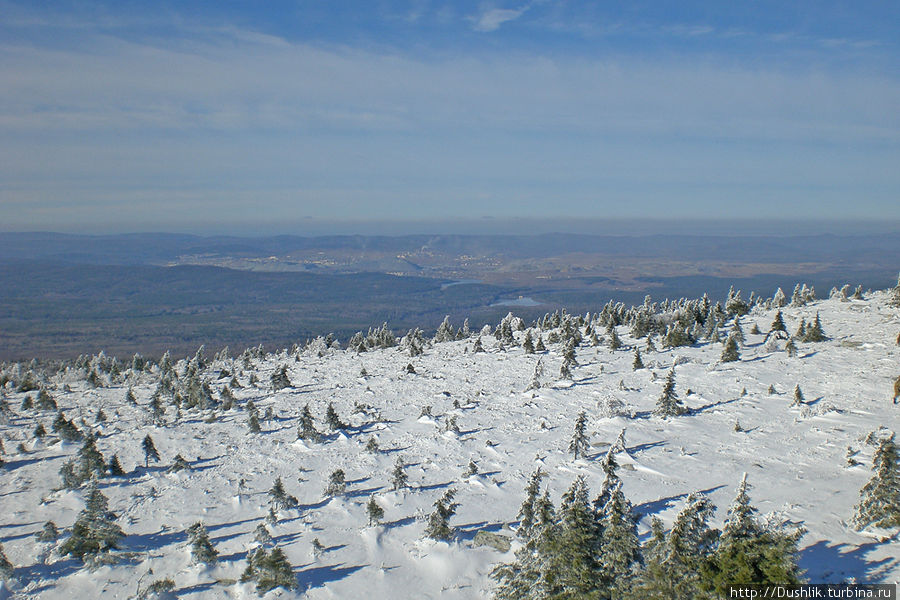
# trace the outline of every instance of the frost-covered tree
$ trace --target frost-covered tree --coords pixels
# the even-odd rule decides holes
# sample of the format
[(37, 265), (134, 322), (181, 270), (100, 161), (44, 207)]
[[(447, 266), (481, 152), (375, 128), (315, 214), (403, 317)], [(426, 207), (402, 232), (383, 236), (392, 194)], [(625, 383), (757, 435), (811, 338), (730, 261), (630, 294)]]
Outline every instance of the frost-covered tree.
[(517, 515), (519, 521), (519, 525), (516, 531), (518, 537), (526, 539), (530, 537), (532, 529), (536, 522), (537, 514), (539, 507), (541, 480), (548, 475), (538, 467), (532, 475), (526, 488), (526, 497)]
[(325, 421), (329, 428), (333, 431), (346, 429), (349, 426), (341, 420), (332, 402), (329, 402), (326, 412)]
[(527, 391), (540, 389), (542, 384), (541, 383), (541, 379), (544, 374), (544, 370), (543, 357), (539, 357), (535, 365), (533, 374), (532, 379), (528, 386)]
[(96, 475), (101, 478), (105, 476), (107, 472), (107, 466), (102, 455), (96, 446), (96, 438), (91, 433), (85, 437), (84, 443), (78, 454), (78, 474), (82, 481), (85, 481)]
[(737, 341), (734, 335), (730, 334), (726, 342), (720, 359), (722, 363), (730, 362), (740, 361), (740, 355)]
[(548, 587), (549, 597), (570, 598), (596, 598), (599, 590), (608, 586), (609, 580), (604, 575), (600, 561), (600, 528), (589, 501), (587, 487), (583, 476), (579, 476), (564, 494), (552, 533), (548, 538), (544, 554), (543, 580)]
[(14, 567), (5, 554), (1, 543), (0, 545), (0, 580), (6, 581), (12, 578), (14, 573)]
[(792, 337), (787, 342), (784, 349), (787, 355), (792, 358), (797, 356), (799, 351), (794, 341), (794, 338)]
[(121, 477), (125, 475), (125, 472), (123, 468), (117, 455), (115, 453), (109, 460), (107, 464), (105, 465), (107, 474), (112, 477)]
[(675, 370), (673, 366), (667, 374), (662, 393), (657, 402), (654, 414), (666, 418), (686, 414), (688, 410), (677, 395), (675, 391)]
[(805, 404), (805, 399), (802, 391), (798, 383), (795, 387), (793, 394), (793, 399), (792, 406), (799, 406)]
[(273, 543), (273, 539), (269, 531), (266, 527), (264, 523), (259, 523), (254, 531), (254, 540), (258, 543), (263, 546), (268, 546)]
[(583, 410), (578, 416), (575, 425), (574, 433), (569, 445), (568, 450), (573, 453), (573, 459), (576, 460), (580, 457), (584, 457), (589, 447), (589, 443), (586, 431), (587, 415)]
[(607, 329), (607, 336), (609, 349), (613, 351), (617, 350), (622, 347), (622, 343), (620, 339), (614, 326), (610, 325)]
[(43, 542), (53, 542), (57, 540), (59, 536), (59, 531), (54, 521), (50, 520), (50, 521), (45, 522), (41, 530), (36, 536), (38, 541)]
[(274, 371), (271, 376), (271, 383), (275, 392), (283, 389), (293, 387), (287, 373), (287, 365), (283, 365)]
[(784, 322), (782, 313), (779, 309), (770, 327), (770, 333), (775, 332), (786, 332), (786, 326)]
[(174, 458), (172, 463), (167, 471), (170, 473), (175, 473), (181, 471), (190, 471), (191, 469), (190, 465), (186, 459), (179, 453)]
[(885, 528), (900, 527), (900, 459), (894, 433), (888, 438), (881, 439), (873, 457), (873, 469), (875, 473), (872, 478), (862, 489), (860, 502), (857, 506), (853, 522), (857, 529), (862, 529), (870, 525)]
[(145, 456), (145, 468), (149, 467), (149, 462), (151, 459), (155, 462), (159, 462), (160, 456), (156, 448), (153, 439), (148, 433), (142, 442), (142, 446)]
[(337, 469), (330, 474), (327, 486), (324, 492), (326, 496), (334, 496), (343, 494), (346, 489), (346, 480), (344, 471), (341, 469)]
[(535, 354), (535, 349), (530, 329), (526, 331), (525, 336), (523, 342), (523, 349), (526, 354)]
[(308, 402), (304, 407), (299, 418), (298, 433), (298, 439), (313, 442), (320, 442), (322, 438), (322, 434), (314, 427), (314, 420)]
[(776, 291), (773, 297), (772, 302), (772, 306), (776, 308), (781, 308), (787, 305), (787, 300), (786, 296), (780, 286)]
[(547, 598), (551, 596), (550, 589), (553, 583), (549, 581), (550, 551), (550, 543), (556, 531), (556, 511), (547, 491), (543, 495), (536, 498), (533, 507), (534, 520), (525, 537), (525, 544), (515, 552), (516, 561), (500, 564), (491, 573), (491, 577), (499, 582), (494, 596), (495, 600), (529, 600), (533, 598)]
[(827, 337), (823, 331), (819, 315), (817, 311), (816, 317), (813, 323), (807, 327), (804, 336), (802, 337), (802, 341), (809, 342), (819, 342), (827, 340)]
[(617, 483), (609, 492), (608, 499), (599, 512), (599, 561), (604, 576), (609, 582), (610, 587), (621, 590), (625, 588), (624, 581), (640, 558), (640, 544), (638, 539), (636, 519), (633, 513), (631, 504), (623, 494), (621, 481)]
[(449, 520), (455, 513), (459, 503), (452, 502), (456, 491), (452, 488), (448, 488), (445, 492), (434, 504), (435, 509), (429, 516), (427, 525), (425, 531), (425, 535), (430, 538), (441, 541), (449, 541), (453, 536), (455, 531), (449, 524)]
[(272, 506), (278, 510), (283, 510), (295, 508), (298, 506), (298, 500), (293, 496), (286, 493), (281, 477), (277, 477), (268, 493)]
[(897, 284), (890, 292), (889, 298), (888, 302), (890, 306), (900, 307), (900, 275), (898, 275), (898, 279)]
[(401, 456), (398, 456), (391, 474), (391, 481), (392, 489), (396, 491), (403, 488), (408, 487), (408, 476), (404, 470), (405, 465), (404, 464)]
[(120, 540), (124, 537), (124, 533), (115, 521), (117, 516), (108, 509), (108, 500), (98, 489), (96, 479), (92, 479), (86, 491), (86, 506), (80, 513), (72, 529), (71, 535), (59, 547), (60, 556), (70, 555), (84, 562), (90, 558), (98, 557), (118, 547)]
[(796, 584), (801, 583), (801, 571), (797, 565), (798, 555), (797, 543), (802, 533), (800, 529), (790, 532), (762, 524), (755, 517), (756, 510), (750, 503), (746, 474), (744, 474), (734, 501), (728, 511), (723, 530), (711, 560), (701, 567), (702, 586), (709, 592), (724, 596), (728, 586), (737, 581), (748, 584)]
[(732, 325), (731, 329), (729, 331), (729, 337), (733, 337), (740, 347), (745, 343), (745, 336), (739, 320), (738, 318), (735, 318)]
[(291, 566), (282, 550), (276, 547), (269, 551), (261, 546), (248, 554), (248, 565), (241, 577), (242, 582), (255, 581), (257, 594), (262, 595), (278, 586), (290, 590), (296, 589), (298, 585)]
[(261, 433), (261, 425), (259, 419), (258, 412), (254, 411), (250, 412), (247, 423), (249, 431), (252, 433)]
[(639, 348), (635, 347), (634, 350), (634, 357), (632, 366), (634, 371), (645, 368), (641, 355)]
[(701, 494), (696, 492), (689, 495), (684, 506), (676, 518), (671, 530), (666, 534), (660, 521), (654, 518), (651, 524), (652, 536), (642, 549), (643, 563), (637, 572), (627, 598), (635, 600), (669, 600), (673, 598), (698, 599), (710, 597), (704, 592), (700, 574), (712, 557), (719, 532), (709, 527), (708, 521), (715, 509), (711, 502)]
[(198, 521), (187, 529), (191, 551), (191, 555), (194, 562), (198, 564), (213, 565), (218, 561), (218, 553), (213, 546), (209, 538), (208, 532), (202, 522)]
[(378, 525), (384, 516), (384, 510), (376, 501), (374, 494), (372, 494), (366, 506), (369, 526)]

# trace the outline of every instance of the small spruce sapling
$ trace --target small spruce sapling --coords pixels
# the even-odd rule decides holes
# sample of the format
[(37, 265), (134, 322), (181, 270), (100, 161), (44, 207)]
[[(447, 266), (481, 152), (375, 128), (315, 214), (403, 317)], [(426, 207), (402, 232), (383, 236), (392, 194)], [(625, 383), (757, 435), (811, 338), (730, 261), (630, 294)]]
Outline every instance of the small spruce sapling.
[(191, 550), (192, 558), (195, 564), (215, 565), (218, 560), (218, 553), (213, 546), (209, 538), (208, 532), (202, 522), (198, 521), (187, 529)]
[(376, 501), (374, 495), (371, 495), (366, 507), (369, 526), (378, 525), (384, 516), (384, 510)]
[(324, 492), (326, 496), (334, 496), (343, 494), (346, 489), (346, 483), (345, 474), (342, 469), (337, 469), (330, 474), (328, 484)]
[(314, 427), (314, 420), (308, 404), (306, 404), (299, 419), (298, 434), (298, 439), (313, 442), (320, 442), (322, 438), (322, 434)]
[(798, 383), (794, 389), (792, 406), (799, 406), (805, 404), (805, 399), (802, 391)]
[(633, 370), (636, 371), (645, 368), (641, 355), (639, 348), (635, 347), (634, 350), (634, 359), (632, 365)]
[(59, 536), (59, 532), (58, 528), (54, 522), (51, 520), (44, 523), (41, 531), (36, 536), (38, 541), (43, 542), (55, 542)]
[(330, 401), (326, 410), (326, 415), (325, 419), (326, 423), (331, 430), (334, 431), (346, 429), (349, 426), (341, 420), (333, 405)]
[(402, 457), (398, 456), (391, 474), (391, 481), (392, 489), (396, 491), (397, 490), (408, 487), (408, 476), (405, 472)]
[(582, 410), (577, 418), (573, 435), (568, 448), (569, 452), (573, 452), (573, 459), (575, 460), (586, 455), (589, 445), (586, 429), (587, 419), (586, 413)]
[(429, 516), (428, 523), (425, 530), (425, 535), (430, 538), (440, 541), (448, 541), (454, 536), (454, 529), (450, 527), (449, 520), (455, 513), (459, 503), (452, 502), (456, 492), (453, 488), (449, 488), (445, 492), (434, 504), (435, 509)]
[(740, 360), (740, 356), (738, 348), (738, 344), (734, 335), (730, 334), (726, 342), (720, 359), (722, 363), (731, 362), (735, 362)]
[(142, 442), (142, 446), (145, 456), (145, 468), (149, 468), (149, 462), (151, 459), (155, 462), (159, 462), (160, 456), (156, 448), (153, 439), (148, 433)]
[(853, 522), (858, 530), (871, 525), (883, 528), (900, 527), (900, 455), (893, 433), (889, 438), (880, 439), (873, 457), (873, 468), (875, 472), (872, 478), (862, 489), (860, 502), (857, 506)]
[(688, 410), (677, 395), (675, 391), (675, 370), (673, 366), (668, 373), (661, 396), (657, 401), (656, 409), (654, 411), (655, 414), (664, 418), (682, 415), (688, 412)]

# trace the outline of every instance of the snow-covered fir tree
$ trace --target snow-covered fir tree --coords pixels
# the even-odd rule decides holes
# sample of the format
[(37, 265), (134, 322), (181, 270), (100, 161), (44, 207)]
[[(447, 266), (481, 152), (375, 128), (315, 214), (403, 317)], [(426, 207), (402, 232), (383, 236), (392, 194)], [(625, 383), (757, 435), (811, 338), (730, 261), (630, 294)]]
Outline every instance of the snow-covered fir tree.
[(5, 554), (2, 544), (0, 544), (0, 580), (7, 581), (13, 577), (14, 573), (14, 567)]
[(801, 571), (797, 565), (798, 553), (797, 543), (802, 533), (800, 529), (790, 532), (760, 523), (755, 516), (756, 510), (749, 501), (747, 477), (744, 473), (736, 496), (728, 511), (722, 532), (711, 560), (701, 567), (703, 586), (710, 592), (722, 595), (729, 585), (737, 581), (755, 584), (777, 583), (784, 584), (801, 584)]
[(366, 507), (369, 526), (378, 525), (384, 516), (384, 510), (377, 502), (373, 493), (370, 497)]
[(218, 553), (213, 546), (209, 538), (209, 534), (202, 522), (198, 521), (188, 528), (187, 532), (191, 549), (191, 554), (193, 562), (198, 564), (213, 565), (218, 561)]
[(718, 537), (719, 532), (708, 525), (708, 521), (716, 509), (703, 494), (695, 492), (688, 496), (684, 506), (677, 516), (670, 531), (666, 533), (660, 520), (654, 517), (651, 526), (651, 537), (642, 548), (643, 563), (636, 572), (626, 596), (630, 600), (668, 600), (672, 598), (696, 599), (709, 597), (705, 591), (701, 574), (711, 560)]
[(689, 411), (683, 404), (675, 391), (675, 369), (673, 365), (667, 374), (662, 393), (657, 402), (654, 414), (666, 418), (685, 414)]
[(149, 466), (149, 461), (159, 462), (160, 456), (156, 448), (153, 440), (149, 433), (147, 434), (142, 443), (142, 447), (145, 458), (145, 468)]
[(248, 554), (248, 565), (241, 577), (241, 582), (256, 582), (256, 591), (260, 596), (277, 587), (282, 587), (289, 590), (297, 589), (298, 585), (291, 566), (282, 550), (278, 546), (268, 551), (264, 546), (260, 546)]
[(589, 447), (589, 443), (586, 431), (587, 417), (586, 413), (582, 410), (579, 414), (576, 420), (573, 436), (570, 442), (568, 449), (573, 455), (574, 460), (585, 456)]
[(727, 339), (720, 358), (722, 363), (740, 361), (740, 355), (737, 341), (734, 335), (730, 334)]
[(326, 410), (325, 422), (332, 431), (336, 431), (345, 429), (349, 426), (341, 420), (332, 402), (329, 403)]
[(874, 476), (860, 491), (861, 498), (852, 521), (858, 530), (871, 525), (883, 528), (891, 528), (900, 527), (900, 456), (894, 434), (890, 436), (879, 440), (878, 445), (873, 457)]
[(299, 418), (298, 433), (298, 439), (313, 442), (320, 442), (322, 438), (322, 434), (314, 427), (314, 420), (308, 402), (304, 407)]
[(323, 494), (327, 497), (339, 495), (344, 493), (346, 489), (346, 480), (344, 471), (341, 469), (337, 469), (329, 475), (328, 483)]
[(96, 479), (92, 479), (85, 491), (85, 508), (80, 512), (68, 538), (59, 546), (59, 554), (63, 556), (70, 555), (84, 562), (98, 558), (103, 555), (118, 547), (124, 533), (116, 522), (117, 516), (108, 509), (108, 500), (98, 488)]
[(449, 524), (449, 520), (455, 513), (459, 503), (453, 502), (456, 491), (452, 488), (448, 488), (445, 492), (434, 504), (434, 510), (429, 516), (425, 531), (426, 537), (441, 541), (445, 541), (450, 540), (456, 531)]
[(293, 496), (286, 493), (281, 477), (276, 477), (272, 487), (268, 492), (271, 504), (276, 510), (285, 510), (295, 508), (298, 506), (298, 500)]
[(635, 347), (634, 350), (634, 357), (632, 365), (633, 370), (637, 371), (645, 368), (641, 355), (639, 348)]
[(402, 457), (398, 456), (391, 474), (391, 481), (392, 489), (395, 491), (409, 486), (407, 482), (408, 476), (404, 470), (405, 466), (403, 462)]

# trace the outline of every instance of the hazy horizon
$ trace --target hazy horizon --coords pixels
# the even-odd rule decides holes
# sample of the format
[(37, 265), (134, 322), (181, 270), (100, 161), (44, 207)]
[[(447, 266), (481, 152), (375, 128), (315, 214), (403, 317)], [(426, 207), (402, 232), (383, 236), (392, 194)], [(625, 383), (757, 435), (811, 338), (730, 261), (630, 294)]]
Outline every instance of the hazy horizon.
[(243, 237), (253, 238), (279, 236), (315, 237), (337, 235), (372, 236), (446, 235), (516, 235), (567, 234), (617, 236), (640, 236), (665, 234), (690, 235), (800, 236), (822, 234), (849, 235), (900, 233), (900, 220), (794, 219), (767, 220), (763, 219), (540, 219), (483, 217), (471, 219), (369, 220), (325, 220), (307, 219), (297, 223), (259, 224), (250, 225), (225, 223), (187, 225), (180, 228), (149, 225), (143, 228), (125, 226), (96, 228), (12, 229), (0, 224), (0, 233), (43, 234), (106, 236), (141, 234)]

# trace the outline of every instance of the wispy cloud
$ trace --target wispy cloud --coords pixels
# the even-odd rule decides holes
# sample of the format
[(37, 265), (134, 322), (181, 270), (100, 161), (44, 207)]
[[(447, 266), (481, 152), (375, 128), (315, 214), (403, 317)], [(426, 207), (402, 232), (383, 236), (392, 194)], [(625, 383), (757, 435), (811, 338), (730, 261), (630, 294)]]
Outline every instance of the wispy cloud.
[(488, 8), (483, 10), (477, 15), (471, 18), (473, 25), (473, 30), (481, 32), (491, 32), (497, 30), (505, 23), (518, 19), (528, 10), (529, 6), (527, 5), (523, 7), (514, 9), (506, 8)]

